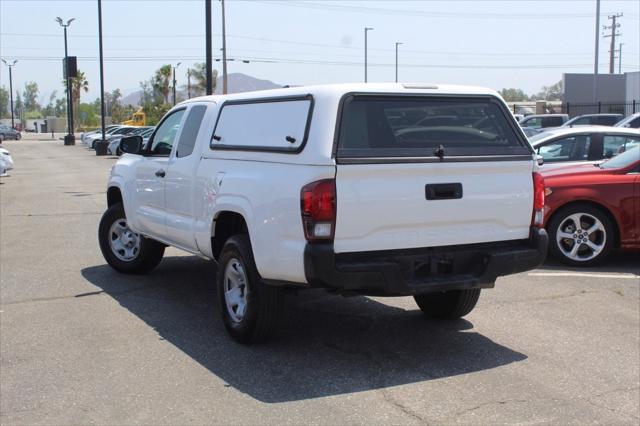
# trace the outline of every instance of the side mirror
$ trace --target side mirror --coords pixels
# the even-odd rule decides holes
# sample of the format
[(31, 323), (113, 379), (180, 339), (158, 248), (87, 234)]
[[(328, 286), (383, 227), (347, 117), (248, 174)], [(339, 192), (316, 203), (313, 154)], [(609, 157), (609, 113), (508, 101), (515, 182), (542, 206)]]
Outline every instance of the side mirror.
[(140, 136), (136, 135), (132, 136), (123, 137), (120, 142), (120, 149), (123, 153), (136, 154), (140, 155), (142, 150), (143, 138)]
[(541, 155), (537, 155), (536, 158), (538, 166), (542, 166), (544, 163), (544, 159)]

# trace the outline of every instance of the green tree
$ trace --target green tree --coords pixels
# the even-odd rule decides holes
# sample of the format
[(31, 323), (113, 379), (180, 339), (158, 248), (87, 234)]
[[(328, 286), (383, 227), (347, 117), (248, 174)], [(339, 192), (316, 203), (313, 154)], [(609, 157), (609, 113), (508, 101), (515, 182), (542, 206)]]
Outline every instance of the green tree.
[(41, 108), (37, 101), (37, 99), (39, 92), (38, 86), (36, 82), (31, 81), (25, 83), (25, 88), (23, 93), (24, 95), (24, 106), (25, 110), (29, 112), (34, 111), (39, 111)]
[(10, 95), (7, 89), (3, 85), (0, 89), (0, 118), (6, 118), (10, 117)]
[[(184, 86), (184, 88), (187, 92), (191, 91), (191, 97), (201, 96), (206, 94), (206, 63), (197, 63), (192, 67), (187, 70), (191, 83), (190, 87)], [(213, 69), (212, 74), (212, 89), (215, 94), (218, 71)]]
[(536, 100), (544, 100), (553, 101), (562, 100), (564, 95), (564, 91), (562, 79), (556, 83), (550, 86), (543, 86), (541, 90), (535, 95), (532, 97)]
[(17, 91), (16, 94), (16, 96), (14, 104), (14, 112), (15, 114), (19, 114), (18, 110), (19, 111), (22, 111), (24, 108), (24, 104), (22, 100), (22, 97), (19, 91)]
[(67, 102), (66, 98), (57, 98), (55, 102), (55, 105), (54, 114), (57, 118), (58, 117), (66, 116)]
[(50, 95), (48, 104), (42, 109), (42, 113), (43, 117), (56, 116), (56, 103), (57, 91), (54, 90)]
[(509, 102), (524, 101), (528, 101), (529, 99), (525, 92), (520, 89), (514, 88), (504, 88), (499, 91), (500, 95), (504, 98), (505, 101)]

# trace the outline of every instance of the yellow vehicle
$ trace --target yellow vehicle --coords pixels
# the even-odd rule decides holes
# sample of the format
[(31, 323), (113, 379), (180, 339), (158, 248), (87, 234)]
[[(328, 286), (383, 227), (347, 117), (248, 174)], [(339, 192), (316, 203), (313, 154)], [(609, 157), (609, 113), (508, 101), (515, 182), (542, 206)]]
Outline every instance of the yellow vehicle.
[(143, 108), (139, 108), (132, 116), (132, 119), (123, 121), (122, 123), (123, 125), (134, 126), (145, 126), (146, 122), (146, 116), (144, 112), (143, 113)]

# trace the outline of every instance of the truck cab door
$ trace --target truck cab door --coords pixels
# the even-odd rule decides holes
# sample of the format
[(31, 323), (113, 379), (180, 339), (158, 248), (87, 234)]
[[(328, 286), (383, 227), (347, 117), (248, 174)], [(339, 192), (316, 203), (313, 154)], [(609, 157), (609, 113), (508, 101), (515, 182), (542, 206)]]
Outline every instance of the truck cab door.
[(135, 208), (135, 217), (133, 223), (137, 231), (149, 236), (164, 240), (166, 234), (165, 189), (165, 178), (170, 156), (174, 142), (179, 132), (185, 109), (174, 110), (162, 120), (149, 140), (146, 155), (136, 168), (135, 187), (137, 204)]
[(167, 236), (168, 241), (182, 248), (192, 251), (198, 251), (194, 233), (195, 218), (194, 209), (195, 174), (201, 158), (202, 147), (203, 139), (207, 139), (207, 133), (204, 125), (207, 108), (207, 104), (193, 104), (187, 111), (185, 120), (169, 161), (165, 181), (165, 197)]

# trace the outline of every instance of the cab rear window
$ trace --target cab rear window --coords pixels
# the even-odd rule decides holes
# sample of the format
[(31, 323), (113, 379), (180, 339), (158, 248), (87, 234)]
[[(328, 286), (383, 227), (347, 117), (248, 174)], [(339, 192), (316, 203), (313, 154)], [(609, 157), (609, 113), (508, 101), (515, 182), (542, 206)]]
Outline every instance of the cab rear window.
[(446, 156), (518, 155), (532, 153), (513, 126), (506, 117), (507, 111), (497, 102), (489, 98), (464, 97), (446, 98), (404, 96), (400, 97), (356, 95), (346, 99), (343, 104), (337, 149), (337, 156), (342, 158), (355, 157), (416, 157), (435, 156), (434, 152), (439, 149)]

